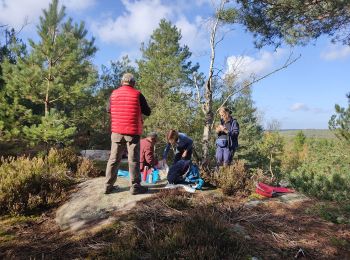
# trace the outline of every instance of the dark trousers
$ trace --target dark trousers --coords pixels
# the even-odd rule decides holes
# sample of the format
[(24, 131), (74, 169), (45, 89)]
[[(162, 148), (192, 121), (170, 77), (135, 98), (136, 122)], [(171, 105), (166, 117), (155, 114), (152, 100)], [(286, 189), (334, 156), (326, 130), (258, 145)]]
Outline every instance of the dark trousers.
[(229, 165), (233, 162), (232, 161), (235, 150), (229, 149), (228, 147), (222, 148), (217, 146), (216, 151), (216, 155), (217, 165), (220, 166), (225, 165), (223, 166)]
[(122, 156), (126, 148), (128, 152), (128, 160), (130, 179), (130, 185), (136, 184), (140, 184), (140, 171), (139, 173), (140, 165), (140, 136), (136, 135), (123, 135), (115, 133), (111, 133), (111, 151), (109, 159), (107, 163), (106, 172), (106, 188), (113, 186), (117, 179), (117, 173)]
[(184, 150), (176, 150), (174, 158), (174, 160), (173, 164), (174, 164), (180, 160), (191, 160), (192, 154), (192, 149), (191, 149), (187, 151), (187, 155), (184, 157), (182, 157), (182, 156), (184, 152)]

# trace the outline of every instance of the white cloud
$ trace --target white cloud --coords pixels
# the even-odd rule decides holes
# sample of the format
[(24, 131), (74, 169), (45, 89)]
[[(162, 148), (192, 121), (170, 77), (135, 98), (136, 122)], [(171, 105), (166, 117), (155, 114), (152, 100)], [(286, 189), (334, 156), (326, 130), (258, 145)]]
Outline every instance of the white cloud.
[(0, 7), (0, 23), (5, 24), (11, 27), (18, 29), (26, 23), (33, 23), (38, 17), (42, 13), (42, 9), (47, 8), (51, 0), (45, 0), (41, 1), (31, 0), (24, 1), (18, 0), (2, 0)]
[(59, 2), (61, 3), (70, 11), (79, 11), (87, 9), (96, 5), (97, 1), (98, 0), (63, 0)]
[(103, 42), (114, 43), (125, 45), (136, 44), (146, 40), (146, 39), (158, 25), (160, 20), (163, 18), (169, 18), (172, 14), (171, 8), (163, 4), (158, 0), (150, 0), (138, 1), (122, 0), (123, 5), (125, 6), (126, 12), (115, 19), (110, 18), (100, 22), (94, 22), (92, 25), (93, 32), (100, 37)]
[(199, 51), (207, 50), (208, 46), (208, 39), (206, 31), (201, 28), (202, 20), (202, 18), (198, 16), (195, 20), (195, 23), (190, 23), (185, 17), (181, 17), (176, 23), (176, 27), (181, 30), (182, 40), (181, 44), (185, 44), (189, 47), (192, 52), (201, 52)]
[(192, 52), (201, 51), (207, 47), (207, 39), (206, 30), (201, 27), (202, 23), (202, 18), (199, 16), (195, 17), (194, 22), (189, 21), (182, 13), (182, 5), (170, 4), (166, 4), (159, 0), (146, 0), (140, 1), (122, 0), (125, 10), (123, 14), (115, 18), (110, 17), (101, 21), (92, 22), (92, 29), (93, 33), (106, 43), (114, 43), (123, 46), (128, 46), (132, 45), (138, 48), (140, 43), (146, 41), (158, 26), (160, 20), (164, 18), (172, 21), (181, 32), (182, 36), (181, 45), (187, 44)]
[[(4, 24), (14, 28), (18, 29), (26, 23), (30, 23), (33, 24), (37, 22), (38, 18), (42, 13), (42, 10), (48, 8), (52, 0), (24, 0), (0, 0), (0, 24)], [(96, 0), (63, 0), (61, 3), (66, 6), (68, 10), (77, 11), (85, 9), (92, 6), (96, 3)]]
[(241, 80), (247, 79), (254, 76), (261, 75), (268, 72), (274, 67), (275, 63), (281, 59), (284, 56), (285, 52), (283, 49), (277, 49), (277, 52), (260, 51), (257, 58), (250, 56), (246, 55), (240, 56), (231, 56), (227, 58), (227, 64), (228, 68), (227, 73), (234, 73)]
[(350, 56), (350, 46), (344, 46), (336, 45), (332, 44), (334, 45), (330, 45), (326, 50), (321, 53), (321, 58), (328, 61), (335, 60), (344, 59)]
[(308, 106), (303, 103), (294, 103), (290, 108), (290, 110), (294, 112), (297, 111), (308, 111), (311, 109)]

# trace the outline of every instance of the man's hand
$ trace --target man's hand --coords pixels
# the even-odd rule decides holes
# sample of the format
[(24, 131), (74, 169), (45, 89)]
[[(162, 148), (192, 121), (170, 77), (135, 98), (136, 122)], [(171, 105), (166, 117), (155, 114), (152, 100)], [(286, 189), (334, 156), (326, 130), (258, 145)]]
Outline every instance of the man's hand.
[(166, 164), (166, 160), (164, 159), (162, 160), (160, 160), (156, 166), (159, 170), (160, 169), (164, 168), (164, 167)]
[(185, 158), (187, 155), (187, 150), (185, 150), (182, 154), (182, 158)]

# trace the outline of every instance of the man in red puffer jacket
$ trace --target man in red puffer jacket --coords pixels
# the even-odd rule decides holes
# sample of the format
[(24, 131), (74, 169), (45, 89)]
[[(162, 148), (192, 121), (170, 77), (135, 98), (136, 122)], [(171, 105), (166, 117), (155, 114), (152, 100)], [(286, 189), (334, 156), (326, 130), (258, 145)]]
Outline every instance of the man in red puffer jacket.
[(141, 180), (139, 171), (140, 167), (140, 137), (143, 127), (142, 114), (149, 116), (151, 111), (144, 96), (139, 91), (134, 88), (135, 84), (135, 80), (133, 74), (127, 73), (123, 75), (121, 82), (121, 86), (113, 91), (110, 97), (109, 104), (109, 112), (111, 115), (111, 152), (106, 169), (106, 185), (105, 194), (111, 193), (117, 190), (117, 188), (113, 186), (117, 179), (117, 172), (123, 153), (127, 148), (128, 154), (128, 158), (130, 178), (130, 191), (133, 195), (147, 192), (148, 188), (140, 185)]

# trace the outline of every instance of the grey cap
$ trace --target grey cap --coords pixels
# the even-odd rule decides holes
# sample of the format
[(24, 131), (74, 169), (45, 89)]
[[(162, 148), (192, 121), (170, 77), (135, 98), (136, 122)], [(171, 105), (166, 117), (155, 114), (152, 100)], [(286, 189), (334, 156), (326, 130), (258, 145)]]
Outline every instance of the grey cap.
[(158, 136), (159, 135), (155, 132), (149, 132), (147, 135), (147, 137), (157, 138)]
[(133, 75), (134, 74), (128, 73), (124, 73), (126, 74), (123, 74), (121, 81), (123, 83), (129, 84), (132, 85), (135, 83), (135, 79)]

